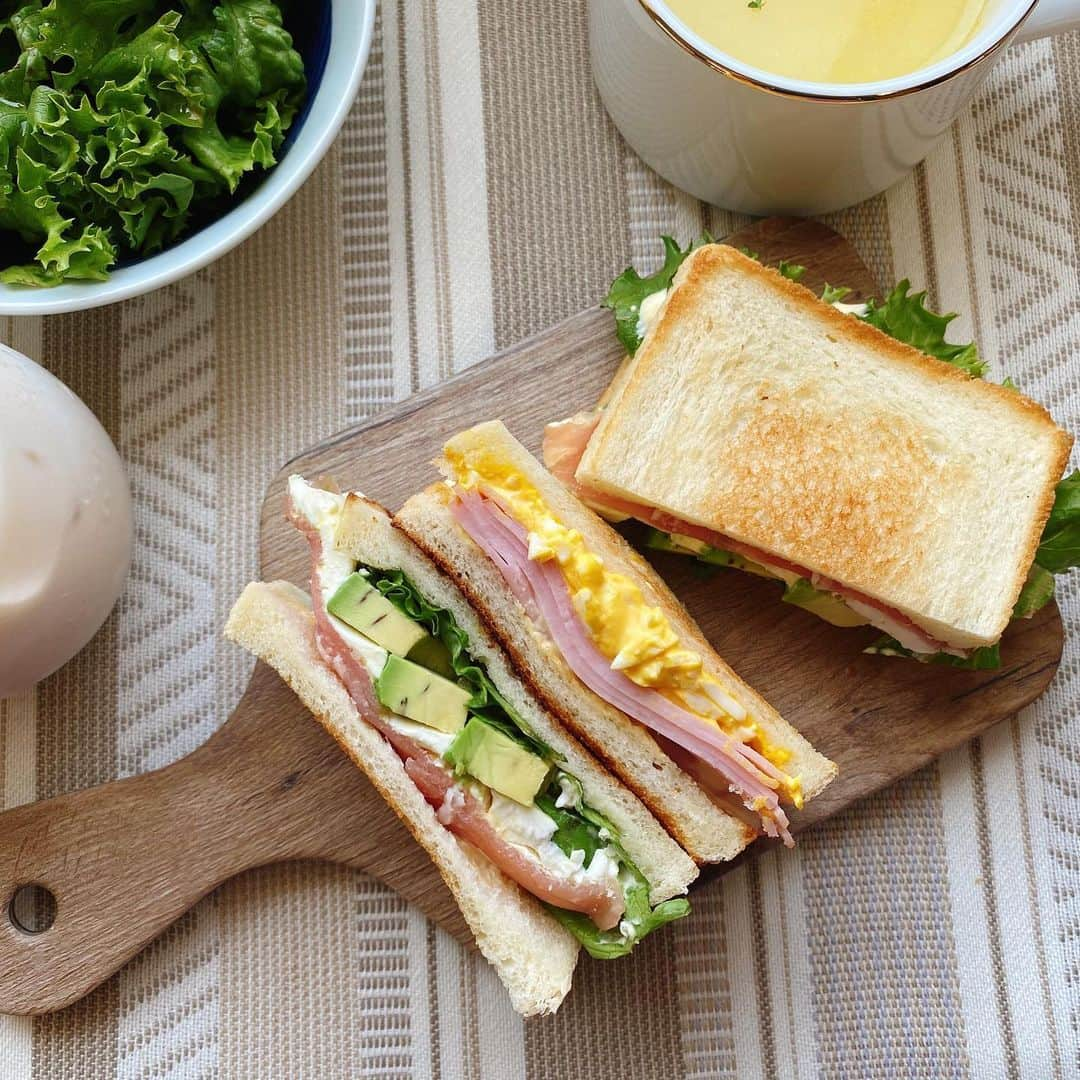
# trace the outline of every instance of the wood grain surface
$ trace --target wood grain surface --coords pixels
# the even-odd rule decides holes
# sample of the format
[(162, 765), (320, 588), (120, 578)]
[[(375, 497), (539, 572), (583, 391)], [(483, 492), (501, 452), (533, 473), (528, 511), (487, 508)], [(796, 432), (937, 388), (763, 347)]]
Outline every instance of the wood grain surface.
[[(35, 1013), (61, 1008), (93, 989), (203, 896), (235, 873), (274, 861), (309, 858), (333, 859), (363, 869), (389, 884), (462, 940), (469, 940), (461, 916), (429, 860), (382, 800), (272, 672), (260, 664), (245, 695), (224, 727), (202, 748), (167, 769), (0, 813), (0, 1012)], [(705, 577), (690, 560), (658, 555), (656, 564), (724, 657), (841, 768), (840, 777), (795, 820), (799, 830), (909, 773), (1031, 702), (1047, 687), (1061, 657), (1062, 627), (1055, 605), (1010, 628), (1002, 645), (1003, 667), (995, 672), (963, 672), (862, 655), (871, 631), (839, 630), (779, 601), (777, 585), (731, 571)], [(305, 548), (281, 516), (287, 474), (331, 475), (394, 508), (436, 475), (429, 463), (447, 436), (480, 420), (500, 416), (527, 446), (538, 448), (544, 422), (593, 404), (621, 358), (608, 313), (597, 309), (580, 315), (302, 455), (275, 478), (262, 508), (262, 576), (304, 583)], [(877, 288), (849, 244), (821, 225), (772, 218), (731, 239), (773, 262), (783, 258), (807, 264), (806, 284), (847, 284), (863, 297)], [(30, 882), (46, 886), (58, 900), (55, 924), (43, 933), (29, 936), (4, 915), (15, 890)]]

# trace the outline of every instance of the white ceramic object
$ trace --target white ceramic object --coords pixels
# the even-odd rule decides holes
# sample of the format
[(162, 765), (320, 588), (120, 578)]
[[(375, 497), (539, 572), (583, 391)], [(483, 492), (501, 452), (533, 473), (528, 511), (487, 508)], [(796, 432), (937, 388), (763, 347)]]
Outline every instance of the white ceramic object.
[(67, 661), (87, 643), (108, 616), (123, 589), (130, 562), (133, 526), (130, 490), (120, 458), (104, 428), (80, 399), (50, 373), (9, 347), (0, 344), (0, 699), (29, 688)]
[(331, 34), (325, 68), (305, 120), (281, 160), (256, 189), (220, 219), (160, 253), (114, 270), (105, 282), (77, 282), (44, 289), (0, 285), (0, 315), (40, 315), (88, 309), (140, 295), (180, 279), (219, 258), (257, 230), (297, 191), (326, 153), (344, 121), (356, 95), (371, 46), (377, 0), (330, 0)]
[(906, 76), (861, 85), (819, 83), (773, 75), (742, 62), (703, 40), (678, 19), (663, 0), (589, 0), (590, 49), (595, 80), (610, 115), (629, 143), (650, 166), (675, 185), (715, 205), (755, 214), (819, 214), (855, 204), (893, 185), (926, 156), (960, 110), (967, 105), (1009, 43), (1060, 32), (1080, 25), (1080, 0), (1012, 0), (991, 0), (983, 27), (965, 47), (947, 59)]

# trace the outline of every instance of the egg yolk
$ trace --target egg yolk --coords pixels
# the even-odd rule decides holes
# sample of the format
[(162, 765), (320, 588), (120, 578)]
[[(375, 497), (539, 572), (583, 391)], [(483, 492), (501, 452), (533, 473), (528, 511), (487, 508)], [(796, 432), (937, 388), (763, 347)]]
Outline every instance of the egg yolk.
[[(637, 584), (629, 577), (606, 568), (601, 558), (589, 550), (581, 532), (563, 525), (551, 514), (539, 490), (509, 465), (471, 453), (468, 462), (459, 451), (445, 452), (459, 488), (490, 493), (528, 532), (530, 560), (556, 560), (567, 583), (573, 605), (597, 648), (617, 669), (640, 686), (657, 690), (682, 708), (750, 744), (779, 769), (792, 757), (789, 750), (771, 743), (738, 702), (727, 693), (718, 680), (703, 670), (702, 655), (682, 646), (678, 635), (660, 607), (648, 604)], [(784, 783), (796, 807), (803, 803), (799, 778), (788, 777)]]

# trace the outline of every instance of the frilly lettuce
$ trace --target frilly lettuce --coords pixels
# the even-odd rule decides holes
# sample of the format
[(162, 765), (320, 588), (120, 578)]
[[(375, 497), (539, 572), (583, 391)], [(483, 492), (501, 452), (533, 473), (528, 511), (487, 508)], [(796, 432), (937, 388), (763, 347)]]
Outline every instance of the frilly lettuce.
[[(557, 827), (552, 839), (567, 856), (580, 849), (585, 855), (584, 865), (588, 867), (600, 847), (612, 848), (618, 857), (620, 879), (626, 907), (620, 926), (608, 931), (600, 931), (587, 915), (547, 905), (548, 911), (577, 938), (592, 957), (599, 959), (614, 959), (628, 954), (637, 942), (654, 930), (689, 913), (691, 904), (684, 898), (672, 898), (651, 907), (648, 882), (621, 845), (614, 825), (599, 813), (585, 804), (583, 791), (579, 780), (560, 772), (547, 793), (536, 798), (537, 805), (556, 822)], [(569, 784), (576, 793), (576, 805), (572, 810), (555, 806), (555, 793), (561, 784)]]
[(627, 879), (623, 885), (626, 908), (621, 922), (630, 933), (624, 933), (623, 925), (612, 930), (601, 931), (587, 915), (547, 905), (547, 909), (581, 944), (592, 958), (604, 960), (616, 959), (628, 954), (637, 942), (655, 930), (690, 913), (690, 902), (683, 897), (668, 899), (651, 908), (648, 883), (632, 864), (624, 864), (622, 872)]
[(1055, 581), (1053, 573), (1034, 562), (1019, 595), (1012, 614), (1013, 619), (1028, 618), (1047, 604), (1054, 597)]
[(1057, 484), (1054, 504), (1043, 533), (1035, 558), (1036, 564), (1053, 574), (1064, 572), (1080, 565), (1080, 470), (1076, 470)]
[(120, 256), (151, 253), (174, 241), (183, 231), (218, 214), (246, 175), (272, 166), (305, 91), (303, 63), (282, 25), (281, 10), (270, 0), (184, 0), (182, 13), (154, 0), (33, 0), (0, 20), (0, 35), (9, 30), (19, 50), (15, 63), (0, 74), (0, 237), (16, 257), (0, 275), (4, 283), (45, 287), (69, 280), (102, 280)]
[(778, 263), (776, 268), (780, 275), (796, 282), (800, 281), (805, 274), (806, 270), (805, 266), (800, 264), (794, 263), (781, 259)]
[(642, 341), (638, 329), (641, 300), (654, 293), (668, 288), (682, 263), (691, 252), (704, 244), (713, 242), (711, 237), (706, 231), (701, 237), (682, 248), (669, 236), (660, 237), (664, 248), (664, 262), (656, 272), (644, 278), (632, 267), (626, 269), (612, 284), (601, 305), (614, 311), (618, 339), (629, 354), (633, 354)]
[(895, 338), (923, 352), (960, 368), (973, 377), (980, 378), (985, 374), (986, 364), (979, 356), (974, 343), (956, 344), (946, 341), (945, 333), (949, 323), (957, 317), (955, 313), (937, 314), (925, 308), (925, 291), (910, 295), (910, 282), (906, 279), (897, 284), (883, 302), (870, 299), (863, 320)]
[[(689, 254), (701, 246), (715, 242), (713, 238), (706, 230), (683, 249), (671, 236), (661, 236), (664, 252), (664, 260), (659, 270), (644, 278), (631, 266), (614, 280), (602, 304), (614, 312), (618, 339), (629, 354), (635, 353), (642, 339), (639, 329), (640, 306), (642, 301), (651, 294), (669, 288), (676, 273)], [(777, 268), (779, 274), (797, 282), (805, 273), (807, 267), (781, 259)], [(743, 247), (742, 253), (752, 258), (757, 258), (757, 254)]]
[(821, 298), (825, 303), (832, 304), (838, 303), (844, 300), (852, 291), (850, 287), (844, 286), (835, 287), (826, 283), (823, 290)]

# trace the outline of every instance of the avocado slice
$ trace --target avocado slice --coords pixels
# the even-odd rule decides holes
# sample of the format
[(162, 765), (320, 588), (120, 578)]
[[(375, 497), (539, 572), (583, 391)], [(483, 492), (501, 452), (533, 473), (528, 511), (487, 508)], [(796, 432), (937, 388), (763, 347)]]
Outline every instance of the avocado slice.
[(424, 628), (411, 620), (375, 588), (363, 574), (354, 571), (341, 585), (327, 603), (327, 608), (330, 613), (390, 652), (405, 656), (424, 639), (430, 636)]
[(532, 805), (536, 795), (544, 786), (550, 767), (546, 761), (532, 753), (506, 734), (474, 715), (468, 721), (446, 752), (447, 760), (497, 792), (523, 805)]
[(806, 578), (800, 578), (787, 587), (782, 597), (783, 601), (802, 608), (836, 626), (847, 627), (866, 625), (868, 621), (848, 607), (841, 599), (830, 593), (816, 588)]
[(742, 556), (720, 548), (714, 547), (694, 538), (680, 534), (669, 534), (654, 528), (650, 528), (645, 541), (645, 546), (654, 550), (690, 555), (707, 565), (727, 566), (765, 577), (772, 578), (778, 576), (767, 568)]
[(428, 635), (416, 643), (408, 652), (407, 659), (445, 678), (453, 680), (456, 674), (453, 667), (450, 651), (441, 640), (431, 635)]
[(648, 527), (644, 543), (646, 547), (652, 550), (690, 554), (688, 550), (676, 543), (672, 535), (654, 527)]
[(446, 733), (456, 733), (465, 725), (468, 704), (472, 696), (471, 692), (423, 667), (392, 653), (375, 683), (378, 699), (385, 707), (398, 714)]

